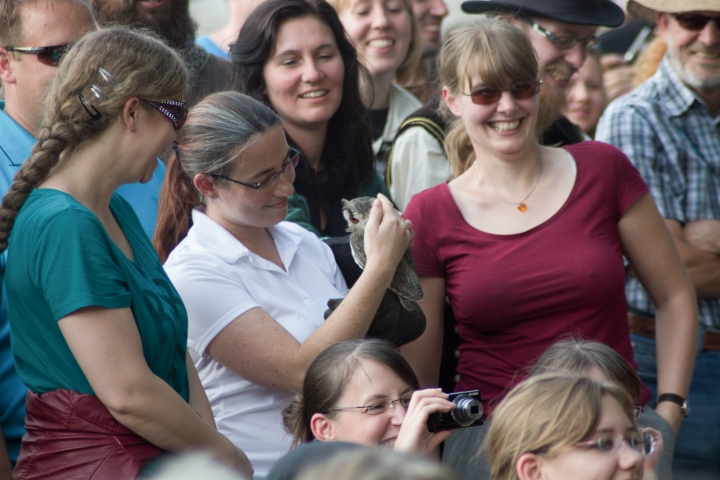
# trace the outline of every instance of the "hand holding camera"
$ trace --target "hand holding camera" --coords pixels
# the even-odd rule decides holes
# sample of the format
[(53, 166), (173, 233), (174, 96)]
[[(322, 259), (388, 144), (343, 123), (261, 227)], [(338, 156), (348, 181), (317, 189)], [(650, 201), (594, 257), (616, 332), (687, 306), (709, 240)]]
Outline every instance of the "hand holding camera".
[(480, 395), (478, 391), (452, 393), (452, 394), (443, 393), (440, 388), (415, 391), (408, 406), (406, 415), (395, 443), (395, 450), (409, 452), (423, 451), (428, 453), (434, 450), (437, 446), (452, 434), (449, 430), (466, 426), (482, 425), (482, 406), (480, 402)]
[(448, 400), (454, 404), (455, 408), (448, 412), (439, 411), (428, 418), (427, 425), (428, 431), (435, 432), (474, 426), (479, 426), (483, 424), (483, 408), (481, 402), (480, 392), (476, 390), (460, 392), (452, 393), (448, 395)]

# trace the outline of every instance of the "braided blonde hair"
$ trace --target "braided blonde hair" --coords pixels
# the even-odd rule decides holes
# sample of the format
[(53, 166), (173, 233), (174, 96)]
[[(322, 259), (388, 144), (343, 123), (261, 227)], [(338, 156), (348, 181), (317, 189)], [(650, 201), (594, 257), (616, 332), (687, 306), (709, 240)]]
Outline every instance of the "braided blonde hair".
[[(61, 154), (68, 154), (84, 142), (97, 137), (117, 121), (127, 100), (134, 97), (152, 100), (181, 99), (184, 95), (188, 81), (188, 73), (182, 58), (151, 33), (115, 27), (88, 34), (67, 53), (50, 85), (44, 104), (44, 117), (31, 156), (17, 173), (0, 207), (0, 252), (5, 250), (15, 219), (32, 190), (49, 178), (61, 162)], [(113, 85), (103, 78), (100, 69), (110, 72), (120, 85)], [(103, 95), (97, 96), (90, 91), (93, 84), (101, 89)], [(79, 96), (84, 96), (92, 105), (83, 105)]]

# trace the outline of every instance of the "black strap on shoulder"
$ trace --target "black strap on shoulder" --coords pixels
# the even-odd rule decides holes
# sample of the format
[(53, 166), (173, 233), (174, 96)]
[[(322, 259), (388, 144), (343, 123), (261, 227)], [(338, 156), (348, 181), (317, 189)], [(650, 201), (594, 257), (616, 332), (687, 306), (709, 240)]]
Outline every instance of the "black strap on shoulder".
[(385, 179), (389, 189), (392, 183), (391, 170), (392, 162), (395, 144), (398, 137), (410, 128), (417, 127), (423, 128), (435, 138), (442, 148), (444, 142), (446, 133), (444, 123), (441, 116), (437, 113), (437, 102), (432, 102), (422, 107), (414, 112), (407, 118), (403, 122), (399, 128), (394, 138), (392, 147), (388, 156)]

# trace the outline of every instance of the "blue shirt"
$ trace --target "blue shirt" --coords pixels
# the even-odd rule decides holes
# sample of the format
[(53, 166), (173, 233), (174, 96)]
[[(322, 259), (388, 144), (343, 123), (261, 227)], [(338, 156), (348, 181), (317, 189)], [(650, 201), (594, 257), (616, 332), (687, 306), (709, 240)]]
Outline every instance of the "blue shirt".
[[(18, 454), (21, 438), (25, 431), (24, 427), (25, 411), (25, 396), (27, 389), (16, 373), (10, 342), (10, 327), (7, 310), (5, 286), (3, 281), (2, 286), (2, 300), (0, 306), (0, 421), (11, 461), (16, 462)], [(35, 138), (8, 116), (4, 111), (5, 102), (0, 100), (0, 194), (4, 195), (7, 191), (15, 174), (35, 143)], [(7, 260), (7, 251), (0, 256), (0, 282), (4, 276), (5, 265)]]
[(225, 59), (230, 59), (228, 53), (223, 50), (208, 36), (204, 36), (196, 39), (195, 43), (201, 46), (209, 53)]
[[(713, 116), (704, 101), (683, 83), (672, 68), (667, 56), (661, 61), (657, 73), (632, 92), (615, 100), (606, 110), (597, 127), (596, 139), (615, 145), (623, 151), (638, 169), (646, 182), (663, 217), (685, 223), (705, 219), (720, 219), (720, 116)], [(634, 273), (629, 270), (626, 285), (626, 294), (629, 307), (654, 316), (654, 306)], [(709, 328), (720, 329), (720, 299), (699, 299), (698, 304), (700, 322)]]

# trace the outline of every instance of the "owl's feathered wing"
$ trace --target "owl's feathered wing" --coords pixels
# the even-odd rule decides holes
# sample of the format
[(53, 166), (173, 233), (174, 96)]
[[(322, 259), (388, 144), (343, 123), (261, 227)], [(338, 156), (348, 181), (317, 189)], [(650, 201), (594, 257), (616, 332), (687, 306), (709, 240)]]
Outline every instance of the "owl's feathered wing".
[(403, 307), (410, 312), (415, 308), (415, 304), (423, 299), (423, 293), (416, 270), (414, 259), (412, 253), (411, 248), (408, 248), (405, 253), (397, 268), (389, 289), (397, 294)]
[(358, 266), (363, 270), (364, 270), (366, 263), (366, 256), (364, 246), (364, 238), (363, 231), (356, 231), (351, 233), (350, 238), (350, 242), (351, 251), (353, 258)]

